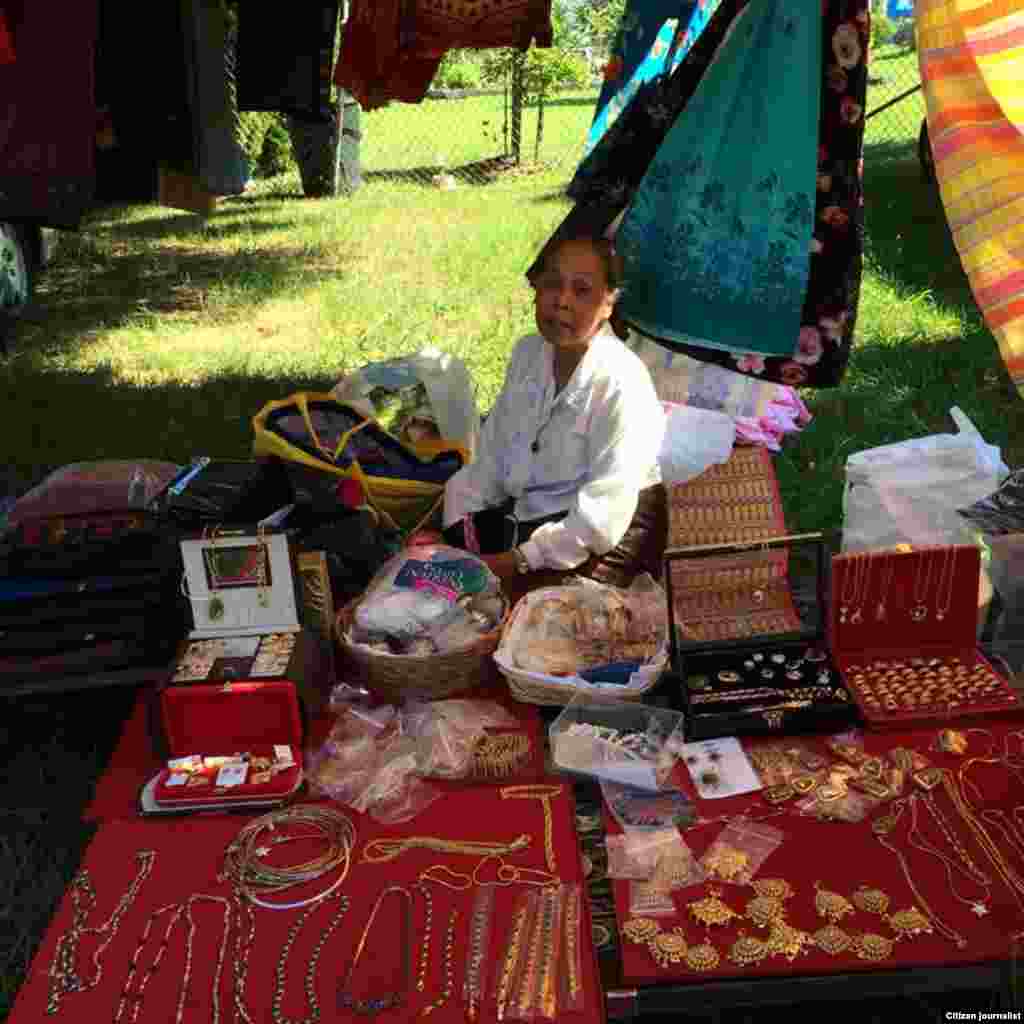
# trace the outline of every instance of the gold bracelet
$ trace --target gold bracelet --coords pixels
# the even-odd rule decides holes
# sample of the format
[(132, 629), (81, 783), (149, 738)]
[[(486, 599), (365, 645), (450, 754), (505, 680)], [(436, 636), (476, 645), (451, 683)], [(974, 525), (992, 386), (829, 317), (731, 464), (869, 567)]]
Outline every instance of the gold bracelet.
[(497, 1022), (503, 1021), (511, 994), (513, 976), (519, 961), (520, 949), (527, 918), (531, 905), (527, 894), (522, 897), (515, 916), (509, 941), (507, 946), (497, 993)]
[(501, 787), (500, 794), (502, 798), (528, 798), (539, 799), (543, 805), (545, 834), (545, 848), (546, 866), (552, 874), (557, 874), (557, 869), (553, 844), (553, 827), (552, 812), (550, 802), (553, 797), (559, 795), (562, 791), (562, 785), (526, 784)]

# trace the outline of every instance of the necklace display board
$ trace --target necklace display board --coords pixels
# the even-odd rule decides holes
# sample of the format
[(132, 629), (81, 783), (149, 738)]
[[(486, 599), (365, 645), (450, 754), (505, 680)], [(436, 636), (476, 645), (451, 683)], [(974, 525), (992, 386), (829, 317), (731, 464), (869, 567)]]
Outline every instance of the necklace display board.
[(908, 728), (918, 724), (1024, 711), (1024, 702), (978, 648), (976, 637), (977, 596), (980, 571), (980, 550), (973, 545), (914, 547), (903, 545), (897, 548), (838, 555), (833, 558), (829, 634), (831, 650), (852, 694), (869, 726), (880, 729)]
[[(551, 843), (559, 878), (571, 884), (582, 882), (582, 867), (575, 836), (571, 787), (554, 779), (542, 779), (548, 800), (502, 798), (499, 786), (455, 789), (428, 812), (400, 827), (380, 827), (364, 816), (349, 814), (356, 832), (346, 879), (324, 899), (294, 909), (270, 910), (236, 901), (229, 881), (218, 881), (225, 851), (247, 825), (235, 816), (217, 816), (165, 822), (109, 822), (100, 827), (82, 861), (88, 878), (77, 877), (57, 910), (9, 1018), (13, 1022), (41, 1019), (57, 993), (55, 1020), (115, 1020), (119, 1024), (165, 1017), (176, 1020), (243, 1020), (280, 1022), (305, 1018), (411, 1020), (428, 1007), (437, 1024), (454, 1024), (467, 1019), (463, 991), (472, 954), (487, 961), (476, 1019), (485, 1022), (497, 1019), (496, 991), (520, 896), (541, 887), (515, 882), (492, 885), (489, 928), (480, 927), (477, 896), (486, 886), (463, 887), (463, 877), (478, 869), (480, 883), (498, 882), (519, 872), (545, 872), (545, 806), (550, 812)], [(590, 938), (590, 921), (585, 899), (580, 905), (578, 963), (576, 1008), (557, 1017), (571, 1024), (599, 1024), (606, 1018)], [(292, 825), (256, 835), (255, 864), (281, 868), (324, 854), (322, 841), (296, 838), (309, 828)], [(327, 890), (341, 876), (340, 868), (266, 898), (269, 902), (297, 904)], [(527, 838), (513, 852), (481, 862), (479, 847), (514, 845), (521, 835)], [(544, 931), (538, 931), (530, 966), (543, 974), (546, 965)]]
[[(622, 947), (623, 983), (644, 985), (670, 981), (695, 984), (729, 978), (807, 977), (887, 969), (981, 964), (1012, 959), (1024, 916), (1024, 808), (1021, 804), (1024, 761), (1019, 755), (1020, 720), (992, 719), (983, 738), (970, 729), (968, 757), (936, 751), (936, 729), (866, 734), (863, 753), (882, 757), (896, 747), (919, 752), (968, 797), (974, 818), (996, 837), (1008, 872), (996, 871), (943, 783), (927, 789), (909, 780), (902, 798), (881, 805), (860, 823), (822, 821), (799, 814), (792, 803), (773, 807), (761, 793), (697, 803), (697, 822), (680, 833), (698, 860), (719, 838), (728, 822), (777, 830), (784, 837), (747, 885), (717, 877), (669, 893), (672, 912), (658, 919), (631, 911), (630, 881), (614, 880), (613, 888)], [(804, 738), (803, 744), (830, 758), (825, 740)], [(603, 819), (609, 836), (622, 830), (606, 806)], [(1011, 749), (1010, 759), (969, 755)], [(650, 945), (659, 935), (676, 936), (657, 945), (657, 961)], [(677, 945), (685, 952), (673, 960), (667, 954)], [(775, 952), (763, 947), (775, 937)], [(792, 931), (773, 927), (777, 919)], [(684, 953), (697, 949), (689, 963)]]
[[(838, 729), (854, 720), (854, 706), (826, 646), (824, 626), (828, 600), (824, 580), (825, 551), (822, 534), (805, 534), (745, 543), (670, 548), (665, 552), (665, 577), (669, 609), (672, 667), (662, 685), (685, 711), (687, 738), (700, 739), (749, 733)], [(791, 577), (798, 563), (816, 582), (815, 600), (797, 607), (791, 591)]]

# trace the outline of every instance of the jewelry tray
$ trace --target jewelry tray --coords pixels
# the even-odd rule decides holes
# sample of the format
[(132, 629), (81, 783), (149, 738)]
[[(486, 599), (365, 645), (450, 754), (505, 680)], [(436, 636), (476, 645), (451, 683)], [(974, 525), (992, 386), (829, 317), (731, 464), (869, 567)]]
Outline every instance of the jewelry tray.
[(902, 545), (895, 548), (845, 553), (832, 558), (832, 600), (829, 619), (830, 648), (866, 723), (874, 729), (896, 729), (1023, 711), (1024, 706), (1004, 676), (979, 651), (976, 636), (977, 598), (981, 565), (979, 549), (973, 545), (914, 547)]
[[(756, 542), (674, 548), (666, 550), (664, 577), (668, 601), (672, 665), (661, 685), (684, 712), (687, 739), (695, 740), (737, 735), (788, 732), (840, 731), (856, 718), (856, 709), (826, 642), (827, 603), (825, 538), (819, 533), (783, 536)], [(797, 602), (792, 592), (792, 570), (797, 567), (813, 581), (813, 598)]]

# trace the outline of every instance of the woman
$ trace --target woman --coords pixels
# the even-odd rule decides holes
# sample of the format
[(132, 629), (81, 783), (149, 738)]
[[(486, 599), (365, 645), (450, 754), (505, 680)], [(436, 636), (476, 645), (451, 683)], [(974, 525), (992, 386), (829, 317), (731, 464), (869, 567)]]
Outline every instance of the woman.
[[(608, 324), (621, 291), (622, 261), (607, 238), (566, 237), (551, 247), (533, 280), (537, 331), (521, 339), (512, 352), (502, 392), (484, 424), (477, 459), (450, 478), (445, 491), (444, 533), (448, 542), (479, 551), (513, 600), (535, 587), (554, 584), (575, 573), (624, 587), (642, 570), (658, 576), (667, 533), (667, 506), (657, 460), (665, 428), (664, 414), (646, 367), (618, 338)], [(515, 518), (514, 544), (506, 550), (481, 534), (505, 513)]]

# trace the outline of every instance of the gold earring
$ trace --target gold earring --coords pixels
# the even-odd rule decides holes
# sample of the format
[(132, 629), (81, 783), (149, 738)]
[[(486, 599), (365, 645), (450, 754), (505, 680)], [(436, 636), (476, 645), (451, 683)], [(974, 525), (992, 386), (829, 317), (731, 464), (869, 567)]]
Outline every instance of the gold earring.
[(774, 922), (783, 918), (785, 914), (785, 906), (779, 898), (772, 896), (759, 896), (751, 899), (747, 905), (744, 914), (756, 927), (767, 928)]
[(854, 906), (840, 894), (822, 888), (820, 881), (815, 881), (815, 887), (816, 891), (815, 906), (819, 915), (832, 923), (836, 923), (844, 916), (854, 912)]
[(712, 876), (716, 876), (726, 881), (730, 881), (738, 877), (747, 870), (749, 863), (749, 857), (747, 853), (736, 849), (726, 844), (719, 843), (704, 859), (705, 870)]
[(715, 925), (723, 925), (740, 916), (720, 899), (720, 891), (714, 888), (709, 888), (708, 895), (701, 899), (686, 905), (691, 915), (698, 923), (709, 927)]
[(666, 969), (670, 964), (680, 964), (686, 957), (689, 951), (682, 929), (677, 927), (671, 932), (660, 932), (649, 941), (648, 948), (657, 965)]
[(753, 965), (758, 963), (766, 957), (768, 952), (764, 941), (752, 936), (747, 936), (742, 930), (730, 950), (729, 958), (732, 962), (742, 967)]
[(849, 935), (836, 925), (831, 923), (824, 926), (813, 934), (814, 941), (818, 948), (832, 956), (838, 955), (849, 949), (853, 941)]
[(862, 884), (851, 896), (852, 901), (860, 910), (881, 915), (885, 914), (890, 902), (889, 897), (879, 889), (870, 889)]

